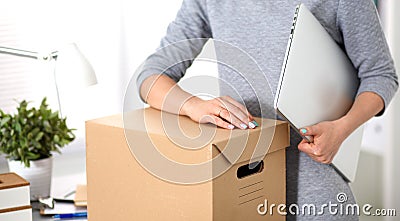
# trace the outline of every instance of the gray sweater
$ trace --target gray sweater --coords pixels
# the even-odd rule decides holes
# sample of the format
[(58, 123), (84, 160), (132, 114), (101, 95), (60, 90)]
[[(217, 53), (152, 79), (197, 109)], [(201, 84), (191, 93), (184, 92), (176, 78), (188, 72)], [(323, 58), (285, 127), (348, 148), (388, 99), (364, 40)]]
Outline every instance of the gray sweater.
[[(231, 44), (249, 54), (257, 63), (268, 80), (271, 87), (271, 92), (275, 93), (285, 52), (295, 7), (301, 1), (289, 0), (285, 1), (279, 0), (245, 0), (184, 0), (175, 20), (170, 24), (166, 35), (161, 41), (160, 48), (186, 39), (205, 38), (211, 38)], [(398, 87), (398, 83), (393, 63), (375, 8), (370, 0), (304, 0), (303, 2), (312, 12), (335, 40), (347, 53), (354, 65), (359, 71), (360, 84), (359, 92), (370, 91), (374, 92), (381, 96), (387, 106)], [(147, 77), (156, 73), (165, 73), (178, 82), (186, 70), (192, 64), (190, 59), (170, 67), (184, 58), (195, 58), (200, 52), (206, 40), (193, 40), (188, 44), (182, 44), (178, 50), (172, 50), (168, 52), (160, 50), (149, 57), (146, 62), (143, 70), (138, 78), (138, 86)], [(245, 95), (250, 87), (243, 77), (228, 68), (223, 69), (220, 64), (219, 71), (219, 78), (230, 82), (240, 93), (247, 105), (257, 99)], [(252, 82), (250, 86), (265, 88), (265, 77), (259, 77), (260, 81)], [(232, 93), (225, 91), (222, 86), (221, 95)], [(217, 49), (217, 56), (223, 51)], [(273, 101), (265, 102), (272, 106)]]
[[(211, 38), (224, 43), (216, 45), (217, 58), (223, 60), (219, 65), (220, 95), (229, 95), (244, 103), (251, 113), (257, 116), (274, 117), (273, 104), (273, 98), (277, 87), (293, 17), (295, 6), (302, 1), (317, 18), (333, 38), (345, 51), (358, 71), (360, 82), (358, 93), (369, 91), (374, 92), (383, 98), (386, 108), (398, 88), (398, 81), (393, 62), (377, 14), (376, 9), (371, 0), (206, 0), (184, 0), (175, 20), (169, 26), (166, 34), (161, 41), (160, 50), (148, 57), (137, 80), (139, 86), (145, 78), (153, 74), (160, 73), (166, 74), (176, 81), (182, 78), (187, 68), (191, 65), (192, 61), (201, 51), (206, 39)], [(291, 140), (292, 146), (287, 152), (287, 197), (288, 203), (326, 203), (331, 200), (340, 192), (346, 192), (349, 196), (349, 201), (353, 200), (349, 187), (331, 167), (314, 162), (306, 155), (298, 152), (296, 146), (301, 139), (293, 132)], [(232, 53), (226, 45), (230, 45), (239, 50)], [(308, 217), (302, 216), (297, 219), (311, 220), (318, 217)], [(182, 40), (197, 38), (189, 43), (182, 43)], [(176, 42), (181, 42), (172, 47), (165, 47)]]

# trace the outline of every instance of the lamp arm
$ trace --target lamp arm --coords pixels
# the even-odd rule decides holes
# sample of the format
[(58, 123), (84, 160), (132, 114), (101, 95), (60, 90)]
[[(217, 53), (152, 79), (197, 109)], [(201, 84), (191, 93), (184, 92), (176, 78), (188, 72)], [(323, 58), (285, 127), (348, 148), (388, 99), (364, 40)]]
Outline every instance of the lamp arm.
[[(50, 62), (54, 62), (54, 66), (57, 60), (58, 64), (62, 60), (61, 64), (66, 62), (63, 60), (69, 60), (64, 58), (70, 56), (73, 61), (70, 66), (78, 67), (79, 69), (73, 71), (78, 72), (81, 76), (85, 78), (85, 82), (84, 83), (88, 86), (95, 84), (97, 84), (97, 80), (93, 68), (87, 60), (81, 53), (75, 43), (69, 45), (68, 49), (61, 50), (61, 54), (68, 54), (63, 58), (59, 59), (58, 58), (59, 51), (54, 51), (48, 54), (43, 54), (36, 52), (12, 48), (4, 47), (0, 46), (0, 54), (7, 54), (15, 56), (23, 57), (42, 60)], [(61, 105), (57, 81), (56, 66), (53, 70), (54, 79), (56, 88), (58, 102), (59, 106), (60, 116), (62, 117), (61, 109)], [(65, 50), (70, 53), (62, 52)]]
[(58, 54), (58, 52), (57, 51), (53, 52), (48, 55), (44, 55), (37, 52), (34, 52), (25, 50), (17, 49), (13, 48), (3, 47), (0, 46), (0, 54), (8, 54), (16, 56), (25, 57), (34, 59), (47, 60), (52, 59), (56, 59)]
[[(44, 55), (37, 52), (35, 52), (24, 50), (12, 48), (4, 47), (0, 46), (0, 54), (7, 54), (15, 56), (30, 58), (48, 61), (56, 60), (58, 56), (58, 51), (55, 51), (47, 55)], [(59, 110), (61, 118), (62, 118), (61, 108), (61, 104), (59, 95), (59, 91), (57, 82), (55, 69), (54, 68), (53, 72), (55, 84), (57, 95), (57, 99), (59, 107)]]

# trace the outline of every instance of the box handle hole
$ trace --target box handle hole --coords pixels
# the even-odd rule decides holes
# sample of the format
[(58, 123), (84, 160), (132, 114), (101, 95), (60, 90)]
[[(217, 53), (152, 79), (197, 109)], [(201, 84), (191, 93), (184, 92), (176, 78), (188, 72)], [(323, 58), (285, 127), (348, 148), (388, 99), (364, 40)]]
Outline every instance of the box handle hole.
[(238, 168), (237, 173), (237, 178), (240, 179), (244, 178), (244, 177), (256, 174), (262, 172), (264, 165), (263, 161), (259, 161), (244, 165)]

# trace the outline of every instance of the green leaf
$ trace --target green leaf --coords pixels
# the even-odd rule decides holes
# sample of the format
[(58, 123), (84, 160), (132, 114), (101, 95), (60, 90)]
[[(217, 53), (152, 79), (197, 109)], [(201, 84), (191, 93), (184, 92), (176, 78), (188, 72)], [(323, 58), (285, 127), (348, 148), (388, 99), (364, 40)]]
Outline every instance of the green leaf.
[(35, 139), (36, 141), (40, 141), (42, 138), (44, 134), (43, 132), (39, 132), (36, 137)]
[(32, 118), (34, 116), (34, 112), (33, 111), (29, 111), (27, 115), (27, 118)]
[(31, 152), (27, 152), (27, 158), (29, 158), (29, 160), (35, 160), (40, 158), (40, 154), (36, 154)]
[(27, 158), (23, 160), (25, 167), (29, 168), (30, 166), (30, 162)]
[(53, 140), (53, 141), (57, 143), (61, 140), (60, 139), (58, 135), (54, 135)]
[(21, 147), (27, 147), (28, 146), (28, 142), (27, 139), (21, 139), (20, 143)]
[(51, 125), (50, 125), (49, 121), (45, 120), (43, 123), (44, 128), (50, 130), (51, 129)]
[(50, 115), (49, 119), (53, 119), (59, 115), (59, 113), (60, 112), (56, 111), (54, 112)]
[(19, 133), (21, 133), (21, 126), (19, 122), (16, 122), (15, 126), (15, 130)]
[(30, 132), (33, 134), (33, 136), (37, 134), (40, 130), (41, 129), (37, 127), (35, 128)]
[(0, 123), (0, 127), (2, 127), (7, 123), (9, 122), (11, 118), (9, 116), (5, 116), (7, 117), (2, 118)]

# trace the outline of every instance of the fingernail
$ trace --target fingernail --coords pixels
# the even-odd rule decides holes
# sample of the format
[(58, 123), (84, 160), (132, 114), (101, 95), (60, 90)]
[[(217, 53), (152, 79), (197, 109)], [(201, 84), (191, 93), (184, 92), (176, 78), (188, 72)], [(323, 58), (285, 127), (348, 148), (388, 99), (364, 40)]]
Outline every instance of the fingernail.
[(240, 124), (241, 128), (246, 129), (247, 129), (248, 126), (246, 124), (242, 123)]
[(303, 129), (300, 130), (302, 134), (306, 134), (307, 132), (307, 130), (303, 128)]
[(248, 124), (251, 129), (252, 127), (252, 129), (256, 127), (256, 126), (253, 122), (249, 122)]
[(252, 122), (257, 128), (259, 125), (254, 119)]
[(230, 130), (234, 129), (234, 125), (230, 124), (229, 126), (228, 124), (228, 129), (232, 129)]

